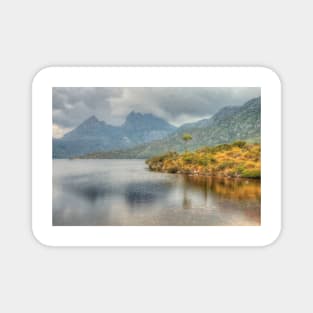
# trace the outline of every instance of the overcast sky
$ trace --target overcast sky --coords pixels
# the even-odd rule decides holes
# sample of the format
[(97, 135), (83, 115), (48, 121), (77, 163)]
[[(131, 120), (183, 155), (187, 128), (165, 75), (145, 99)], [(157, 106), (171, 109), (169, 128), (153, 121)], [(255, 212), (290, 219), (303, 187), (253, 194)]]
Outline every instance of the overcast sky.
[(184, 123), (198, 120), (209, 117), (223, 107), (231, 105), (241, 105), (249, 99), (259, 96), (261, 92), (260, 88), (237, 88), (170, 88), (149, 87), (135, 88), (92, 88), (86, 87), (80, 88), (72, 87), (74, 88), (55, 87), (53, 90), (53, 137), (62, 137), (64, 133), (74, 128), (90, 116), (94, 115), (99, 119), (113, 125), (121, 125), (129, 112), (134, 111), (144, 113), (151, 113), (164, 119), (174, 125), (179, 126)]

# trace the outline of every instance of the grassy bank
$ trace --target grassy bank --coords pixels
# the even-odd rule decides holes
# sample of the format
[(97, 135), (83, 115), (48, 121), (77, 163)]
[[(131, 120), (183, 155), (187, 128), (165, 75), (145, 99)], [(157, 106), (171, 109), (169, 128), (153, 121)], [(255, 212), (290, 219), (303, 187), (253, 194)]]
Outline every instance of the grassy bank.
[(151, 159), (146, 160), (150, 170), (155, 171), (171, 173), (179, 173), (225, 177), (261, 178), (260, 144), (250, 144), (243, 141), (238, 141), (231, 144), (224, 144), (213, 147), (204, 147), (192, 152), (186, 151), (180, 154), (176, 152), (169, 152), (166, 154), (150, 158)]

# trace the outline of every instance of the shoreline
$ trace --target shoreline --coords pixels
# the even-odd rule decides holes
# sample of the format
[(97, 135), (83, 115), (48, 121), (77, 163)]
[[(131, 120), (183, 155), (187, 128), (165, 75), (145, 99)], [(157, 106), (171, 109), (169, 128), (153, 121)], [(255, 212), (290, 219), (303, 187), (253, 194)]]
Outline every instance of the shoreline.
[(208, 173), (190, 172), (178, 171), (174, 173), (173, 172), (161, 171), (153, 170), (149, 168), (148, 168), (150, 172), (161, 173), (179, 175), (183, 175), (193, 177), (204, 177), (208, 178), (227, 179), (251, 180), (261, 180), (261, 177), (251, 177), (235, 176), (217, 175), (213, 175)]
[(172, 152), (150, 158), (146, 162), (150, 170), (159, 172), (174, 173), (193, 174), (191, 175), (215, 176), (233, 178), (235, 177), (261, 179), (261, 168), (260, 155), (261, 149), (260, 144), (249, 144), (243, 141), (239, 141), (231, 144), (224, 144), (212, 147), (203, 147), (194, 151), (186, 151), (182, 153)]

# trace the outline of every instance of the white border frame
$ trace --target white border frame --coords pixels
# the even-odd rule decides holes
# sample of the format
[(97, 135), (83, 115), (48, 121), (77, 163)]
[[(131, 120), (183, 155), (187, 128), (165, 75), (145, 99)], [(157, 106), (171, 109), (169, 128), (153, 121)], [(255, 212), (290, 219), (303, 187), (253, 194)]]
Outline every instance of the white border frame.
[[(40, 71), (34, 78), (32, 88), (32, 227), (34, 236), (40, 243), (50, 246), (264, 246), (270, 244), (278, 238), (281, 228), (281, 84), (277, 74), (268, 68), (260, 67), (49, 67)], [(261, 226), (103, 226), (52, 226), (52, 87), (261, 87), (261, 141), (262, 145), (261, 154), (262, 161), (261, 202)]]

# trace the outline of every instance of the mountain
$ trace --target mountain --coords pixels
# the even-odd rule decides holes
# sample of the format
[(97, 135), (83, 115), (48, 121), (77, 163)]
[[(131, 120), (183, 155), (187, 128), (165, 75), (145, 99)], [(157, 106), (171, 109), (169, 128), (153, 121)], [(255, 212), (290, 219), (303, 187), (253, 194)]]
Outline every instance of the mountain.
[(59, 139), (53, 139), (53, 158), (68, 158), (98, 151), (105, 151), (130, 148), (140, 144), (146, 143), (163, 138), (174, 132), (176, 128), (168, 123), (164, 120), (151, 114), (146, 114), (131, 112), (127, 117), (123, 125), (119, 126), (113, 126), (108, 124), (103, 121), (99, 121), (95, 116), (92, 116), (86, 120), (77, 127)]
[(104, 140), (109, 140), (108, 136), (114, 136), (118, 134), (119, 132), (119, 128), (107, 124), (103, 121), (99, 121), (95, 116), (92, 116), (86, 120), (75, 129), (64, 135), (63, 140), (92, 140), (96, 139), (101, 136), (103, 141)]
[(149, 142), (163, 138), (172, 133), (177, 129), (164, 120), (151, 114), (147, 114), (137, 113), (133, 111), (127, 116), (124, 124), (121, 127), (124, 133), (127, 134), (127, 138), (135, 145), (141, 144)]
[(210, 120), (208, 117), (207, 119), (203, 119), (195, 122), (190, 123), (186, 123), (179, 127), (180, 130), (186, 130), (194, 128), (203, 128), (208, 126), (210, 122)]
[(239, 140), (245, 140), (249, 142), (260, 142), (261, 112), (261, 98), (259, 97), (250, 100), (241, 106), (232, 106), (224, 107), (209, 119), (205, 119), (188, 126), (184, 125), (176, 130), (175, 132), (160, 140), (158, 140), (128, 149), (106, 152), (100, 152), (83, 156), (86, 158), (146, 158), (165, 153), (169, 151), (175, 151), (180, 152), (185, 149), (185, 145), (181, 137), (184, 132), (189, 132), (192, 136), (192, 140), (188, 142), (187, 147), (191, 151), (203, 146), (214, 146), (220, 144), (233, 142)]

